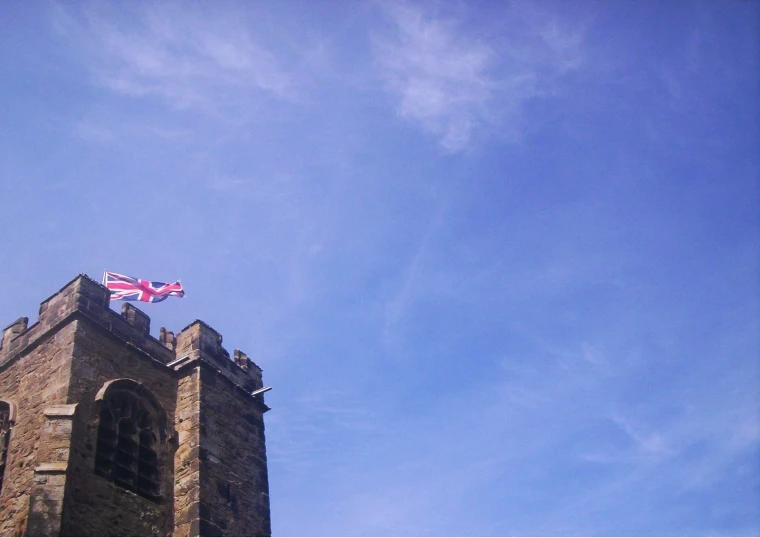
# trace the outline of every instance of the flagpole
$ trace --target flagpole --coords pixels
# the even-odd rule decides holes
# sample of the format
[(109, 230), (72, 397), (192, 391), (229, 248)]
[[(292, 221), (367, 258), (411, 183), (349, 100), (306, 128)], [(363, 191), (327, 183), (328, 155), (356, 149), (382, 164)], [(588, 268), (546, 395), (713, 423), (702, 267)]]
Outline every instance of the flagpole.
[[(106, 278), (107, 270), (104, 269), (103, 274), (102, 280), (102, 284), (104, 287), (108, 287), (106, 285)], [(111, 295), (109, 291), (108, 298), (108, 304), (110, 308), (110, 295)]]

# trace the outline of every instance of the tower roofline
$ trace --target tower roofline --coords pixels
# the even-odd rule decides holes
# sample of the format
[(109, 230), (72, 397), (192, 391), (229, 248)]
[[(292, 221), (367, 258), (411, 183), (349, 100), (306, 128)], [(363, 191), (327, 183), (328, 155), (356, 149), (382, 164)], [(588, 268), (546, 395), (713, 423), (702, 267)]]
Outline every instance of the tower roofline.
[(235, 348), (233, 356), (221, 345), (222, 335), (207, 323), (197, 318), (176, 335), (162, 327), (159, 340), (149, 334), (151, 317), (130, 303), (125, 303), (120, 314), (109, 307), (110, 291), (100, 283), (85, 274), (81, 273), (40, 303), (38, 320), (29, 326), (27, 317), (22, 317), (4, 328), (0, 342), (0, 368), (20, 356), (51, 332), (76, 317), (80, 316), (98, 326), (105, 332), (144, 352), (148, 357), (160, 357), (165, 365), (176, 359), (197, 351), (197, 357), (212, 363), (219, 371), (225, 371), (234, 383), (252, 391), (261, 381), (261, 368), (248, 358), (246, 354)]

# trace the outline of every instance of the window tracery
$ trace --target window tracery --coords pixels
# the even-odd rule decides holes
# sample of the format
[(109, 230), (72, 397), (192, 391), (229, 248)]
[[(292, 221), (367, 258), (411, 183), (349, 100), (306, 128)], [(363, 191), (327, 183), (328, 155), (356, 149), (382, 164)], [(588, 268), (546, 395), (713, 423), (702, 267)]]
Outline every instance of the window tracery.
[(96, 473), (122, 487), (149, 499), (156, 501), (160, 499), (160, 484), (159, 451), (161, 440), (157, 414), (153, 406), (146, 398), (127, 388), (114, 387), (106, 391), (101, 403), (97, 439), (95, 466)]

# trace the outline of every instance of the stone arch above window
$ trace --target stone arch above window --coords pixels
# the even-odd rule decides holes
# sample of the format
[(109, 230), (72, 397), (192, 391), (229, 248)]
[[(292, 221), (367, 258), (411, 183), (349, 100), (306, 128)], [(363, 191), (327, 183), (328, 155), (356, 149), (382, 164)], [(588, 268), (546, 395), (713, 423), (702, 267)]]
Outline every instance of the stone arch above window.
[(96, 400), (99, 404), (99, 417), (95, 463), (95, 473), (115, 484), (153, 501), (159, 501), (161, 497), (160, 485), (161, 481), (162, 454), (166, 441), (166, 420), (164, 411), (153, 394), (140, 383), (129, 379), (118, 379), (106, 383), (96, 396)]
[(6, 467), (8, 451), (11, 429), (15, 422), (16, 406), (11, 402), (0, 400), (0, 492), (2, 491), (4, 475)]

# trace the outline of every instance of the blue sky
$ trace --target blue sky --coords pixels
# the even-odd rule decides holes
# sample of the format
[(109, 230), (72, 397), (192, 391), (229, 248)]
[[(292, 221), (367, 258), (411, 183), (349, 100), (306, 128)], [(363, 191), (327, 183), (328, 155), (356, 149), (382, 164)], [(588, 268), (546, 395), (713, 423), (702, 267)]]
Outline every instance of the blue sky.
[(0, 321), (36, 315), (38, 303), (82, 271), (98, 279), (104, 269), (156, 280), (182, 279), (188, 295), (146, 307), (156, 334), (161, 325), (177, 331), (199, 317), (223, 333), (226, 347), (243, 349), (263, 368), (272, 412), (266, 415), (274, 534), (279, 535), (760, 535), (760, 239), (760, 85), (760, 4), (748, 1), (678, 2), (342, 2), (321, 0), (304, 2), (0, 2), (0, 275)]

